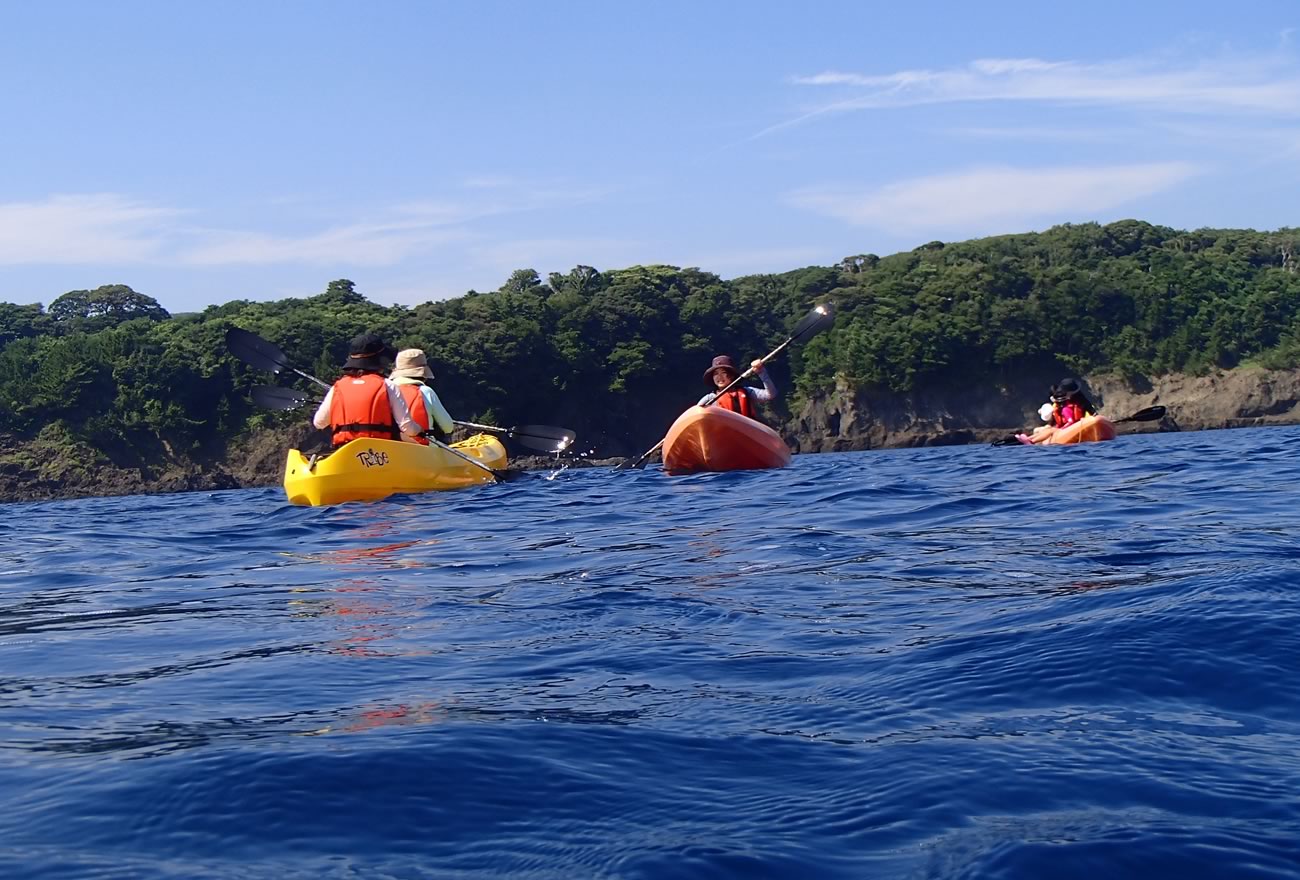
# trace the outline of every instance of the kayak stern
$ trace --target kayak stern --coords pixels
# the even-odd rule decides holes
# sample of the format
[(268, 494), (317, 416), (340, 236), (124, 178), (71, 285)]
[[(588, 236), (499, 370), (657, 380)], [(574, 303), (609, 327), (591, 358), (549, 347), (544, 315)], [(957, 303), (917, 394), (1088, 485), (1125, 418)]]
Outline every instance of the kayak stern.
[[(354, 501), (374, 501), (396, 494), (454, 489), (493, 481), (493, 475), (440, 447), (393, 440), (362, 438), (347, 443), (325, 456), (307, 456), (297, 449), (288, 450), (283, 482), (288, 502), (299, 505), (318, 506)], [(507, 464), (506, 451), (498, 439), (487, 434), (479, 434), (451, 445), (454, 449), (493, 470), (503, 470)]]

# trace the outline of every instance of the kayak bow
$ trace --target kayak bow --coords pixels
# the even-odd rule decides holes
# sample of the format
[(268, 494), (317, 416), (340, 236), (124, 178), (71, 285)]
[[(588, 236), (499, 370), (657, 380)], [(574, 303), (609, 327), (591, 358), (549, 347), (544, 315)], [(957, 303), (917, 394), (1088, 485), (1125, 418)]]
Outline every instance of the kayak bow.
[(685, 411), (671, 426), (663, 443), (663, 467), (668, 474), (682, 474), (706, 471), (749, 470), (782, 467), (790, 463), (791, 453), (784, 441), (775, 431), (758, 421), (717, 406), (695, 406)]

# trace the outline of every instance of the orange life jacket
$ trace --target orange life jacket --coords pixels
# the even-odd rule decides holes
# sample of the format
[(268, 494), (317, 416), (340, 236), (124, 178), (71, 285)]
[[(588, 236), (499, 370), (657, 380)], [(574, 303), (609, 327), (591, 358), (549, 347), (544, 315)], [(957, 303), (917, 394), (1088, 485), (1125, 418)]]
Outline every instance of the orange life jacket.
[(714, 404), (753, 419), (757, 418), (748, 393), (742, 388), (737, 388), (715, 398)]
[(1066, 427), (1083, 419), (1086, 414), (1084, 407), (1072, 401), (1068, 401), (1063, 404), (1054, 406), (1053, 413), (1053, 425), (1058, 428)]
[[(432, 427), (420, 384), (403, 384), (397, 386), (410, 411), (413, 420), (420, 429), (426, 431)], [(413, 438), (422, 445), (429, 445), (429, 441), (426, 437)]]
[(398, 439), (399, 434), (389, 401), (383, 377), (376, 374), (365, 374), (357, 376), (344, 376), (335, 383), (332, 390), (330, 417), (333, 446), (339, 446), (353, 439), (361, 438)]

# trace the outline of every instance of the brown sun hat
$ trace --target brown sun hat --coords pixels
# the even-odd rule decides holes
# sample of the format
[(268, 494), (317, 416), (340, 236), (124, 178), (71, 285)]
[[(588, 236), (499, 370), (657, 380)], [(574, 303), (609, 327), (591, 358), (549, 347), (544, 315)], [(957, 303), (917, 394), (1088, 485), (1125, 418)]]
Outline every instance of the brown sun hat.
[(710, 367), (704, 373), (704, 379), (706, 383), (712, 381), (714, 373), (721, 369), (729, 370), (734, 375), (739, 376), (740, 372), (735, 366), (730, 356), (722, 355), (714, 358)]

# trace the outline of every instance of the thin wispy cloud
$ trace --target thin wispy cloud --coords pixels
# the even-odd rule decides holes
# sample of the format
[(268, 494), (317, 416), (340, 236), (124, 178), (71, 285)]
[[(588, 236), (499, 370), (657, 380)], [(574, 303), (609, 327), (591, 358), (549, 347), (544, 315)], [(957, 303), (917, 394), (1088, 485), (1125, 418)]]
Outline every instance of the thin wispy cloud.
[(1003, 126), (966, 126), (943, 128), (942, 132), (950, 136), (970, 139), (1015, 141), (1021, 143), (1029, 141), (1078, 143), (1083, 142), (1115, 142), (1131, 137), (1131, 133), (1120, 130), (1091, 129), (1079, 127), (1052, 127), (1007, 125)]
[(464, 239), (466, 234), (457, 230), (418, 224), (360, 224), (328, 229), (316, 234), (297, 236), (280, 236), (251, 232), (206, 231), (202, 233), (203, 243), (181, 249), (175, 258), (183, 264), (209, 266), (297, 263), (323, 265), (392, 266), (419, 252)]
[(165, 230), (185, 212), (113, 194), (53, 195), (41, 201), (0, 203), (0, 265), (47, 264), (137, 263), (156, 259), (165, 248)]
[(907, 180), (870, 190), (835, 187), (809, 188), (793, 193), (788, 200), (796, 206), (855, 225), (888, 229), (944, 229), (975, 235), (1023, 227), (1038, 221), (1086, 218), (1170, 188), (1201, 172), (1198, 166), (1183, 161), (1094, 167), (1019, 168), (984, 168)]
[(501, 189), (515, 185), (516, 181), (511, 177), (504, 175), (478, 175), (465, 178), (462, 182), (462, 186), (468, 189)]
[(605, 197), (605, 189), (548, 185), (514, 189), (493, 187), (491, 192), (439, 199), (416, 199), (365, 212), (370, 216), (358, 221), (318, 224), (301, 232), (289, 233), (260, 228), (225, 228), (194, 223), (195, 211), (145, 202), (118, 194), (62, 194), (35, 201), (0, 203), (0, 265), (81, 264), (202, 266), (206, 267), (274, 264), (392, 266), (421, 254), (488, 235), (474, 221), (496, 216), (546, 210), (557, 206), (589, 203)]
[(1159, 112), (1202, 114), (1236, 113), (1265, 115), (1280, 118), (1300, 118), (1300, 67), (1293, 56), (1281, 54), (1263, 58), (1225, 58), (1180, 64), (1164, 59), (1133, 59), (1102, 63), (1051, 61), (1034, 58), (976, 60), (964, 66), (944, 69), (914, 69), (882, 74), (829, 71), (793, 77), (790, 82), (802, 87), (836, 89), (842, 96), (759, 132), (757, 137), (828, 115), (855, 111), (945, 103), (1006, 101), (1140, 108)]

